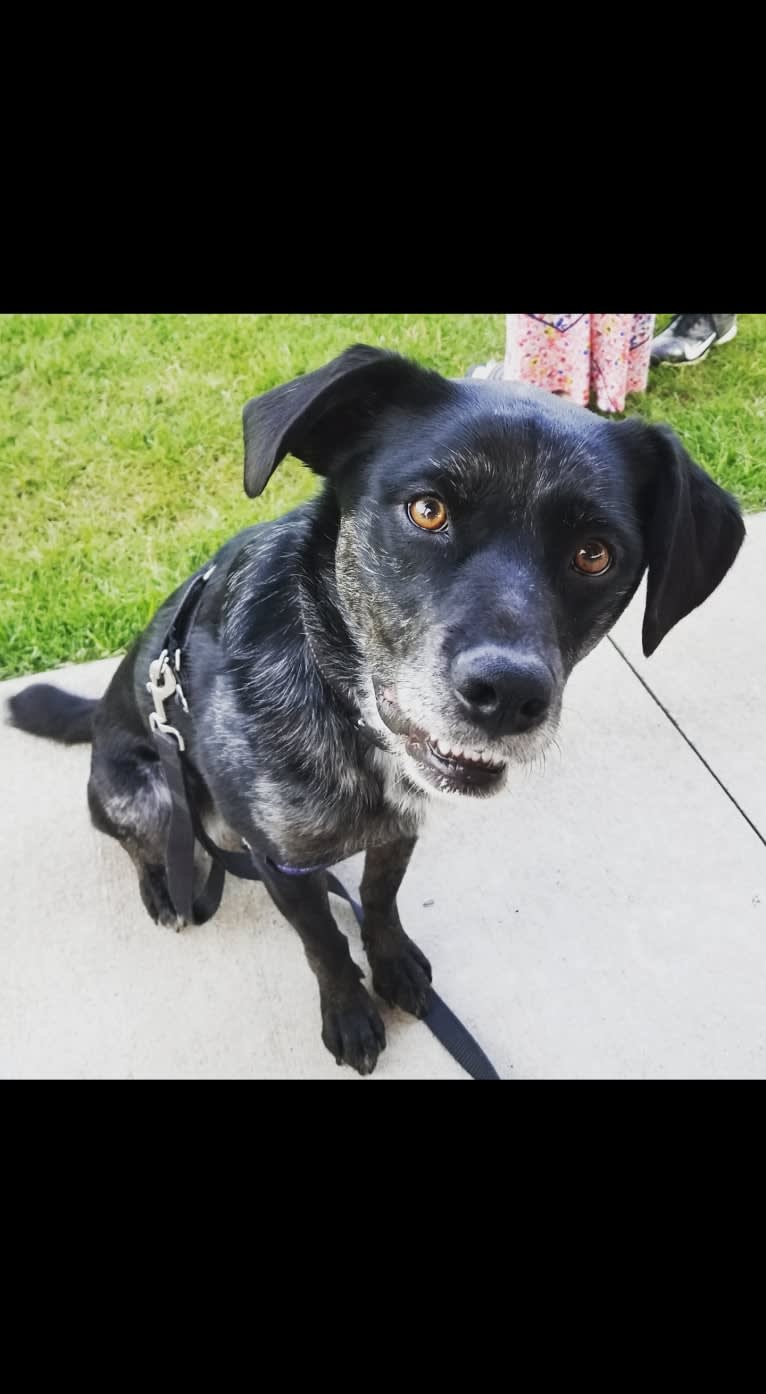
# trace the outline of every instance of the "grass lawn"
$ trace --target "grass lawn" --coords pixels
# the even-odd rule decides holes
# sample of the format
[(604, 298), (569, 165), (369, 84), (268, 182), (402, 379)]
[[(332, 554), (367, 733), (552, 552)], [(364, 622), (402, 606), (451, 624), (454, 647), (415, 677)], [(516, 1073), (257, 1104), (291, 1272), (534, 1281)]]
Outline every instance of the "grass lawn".
[[(0, 677), (117, 653), (146, 624), (160, 600), (229, 536), (248, 524), (280, 514), (317, 487), (313, 476), (293, 459), (284, 463), (259, 501), (248, 501), (242, 489), (241, 407), (247, 398), (320, 365), (355, 340), (395, 349), (451, 375), (503, 351), (503, 315), (136, 315), (0, 316)], [(649, 394), (631, 399), (630, 412), (670, 423), (682, 436), (692, 455), (751, 509), (766, 507), (766, 316), (740, 316), (738, 338), (694, 368), (652, 370)]]

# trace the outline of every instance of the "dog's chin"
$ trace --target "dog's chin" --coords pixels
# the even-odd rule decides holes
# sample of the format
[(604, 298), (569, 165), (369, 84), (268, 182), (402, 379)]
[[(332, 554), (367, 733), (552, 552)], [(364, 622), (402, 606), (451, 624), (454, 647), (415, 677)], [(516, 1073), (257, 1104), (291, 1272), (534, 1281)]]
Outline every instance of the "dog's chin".
[(374, 691), (374, 706), (378, 729), (386, 732), (388, 750), (401, 759), (407, 776), (412, 783), (429, 794), (462, 795), (475, 798), (485, 798), (501, 791), (507, 782), (508, 761), (491, 756), (485, 751), (471, 750), (430, 734), (409, 721), (389, 696), (390, 688)]

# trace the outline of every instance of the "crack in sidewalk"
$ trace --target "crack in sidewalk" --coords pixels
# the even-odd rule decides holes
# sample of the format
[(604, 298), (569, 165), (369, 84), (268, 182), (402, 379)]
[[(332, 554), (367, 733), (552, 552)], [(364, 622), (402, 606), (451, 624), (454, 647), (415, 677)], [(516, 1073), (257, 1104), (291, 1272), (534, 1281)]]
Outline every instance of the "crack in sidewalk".
[(766, 848), (766, 838), (759, 829), (702, 754), (695, 744), (687, 735), (668, 709), (659, 698), (641, 674), (612, 637), (607, 635), (609, 642), (668, 720), (677, 731), (740, 814), (762, 844)]

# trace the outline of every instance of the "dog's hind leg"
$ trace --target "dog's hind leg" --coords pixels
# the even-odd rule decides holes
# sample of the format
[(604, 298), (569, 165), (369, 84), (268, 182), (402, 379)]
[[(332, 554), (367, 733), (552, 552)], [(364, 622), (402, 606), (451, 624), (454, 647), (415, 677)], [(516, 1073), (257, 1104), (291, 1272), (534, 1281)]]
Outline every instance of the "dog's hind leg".
[(417, 839), (403, 837), (393, 842), (367, 849), (360, 893), (364, 914), (362, 937), (371, 969), (375, 991), (386, 1001), (421, 1018), (427, 1012), (430, 1000), (431, 968), (429, 961), (403, 930), (398, 913), (396, 897)]
[(115, 838), (126, 850), (138, 872), (140, 894), (146, 910), (154, 921), (169, 928), (180, 929), (186, 923), (176, 912), (171, 900), (165, 868), (165, 851), (171, 808), (171, 797), (160, 762), (149, 746), (122, 735), (117, 740), (111, 732), (107, 741), (95, 744), (88, 788), (88, 799), (92, 822), (100, 830)]
[(336, 925), (329, 904), (326, 875), (323, 871), (292, 877), (264, 867), (262, 874), (265, 886), (274, 902), (300, 935), (308, 961), (318, 980), (322, 1021), (322, 1040), (339, 1065), (345, 1063), (364, 1075), (373, 1072), (380, 1051), (385, 1047), (385, 1028), (376, 1007), (360, 980), (362, 973), (351, 957), (346, 939)]

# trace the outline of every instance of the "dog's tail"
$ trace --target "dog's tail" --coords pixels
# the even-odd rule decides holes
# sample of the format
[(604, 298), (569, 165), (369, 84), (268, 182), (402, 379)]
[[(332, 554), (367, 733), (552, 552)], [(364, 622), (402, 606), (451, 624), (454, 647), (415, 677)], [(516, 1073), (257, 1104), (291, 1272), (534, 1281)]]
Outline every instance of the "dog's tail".
[(68, 744), (91, 741), (93, 736), (93, 717), (99, 703), (98, 699), (88, 699), (64, 691), (48, 683), (35, 683), (9, 699), (10, 719), (12, 724), (24, 731)]

